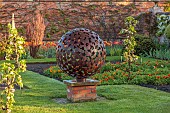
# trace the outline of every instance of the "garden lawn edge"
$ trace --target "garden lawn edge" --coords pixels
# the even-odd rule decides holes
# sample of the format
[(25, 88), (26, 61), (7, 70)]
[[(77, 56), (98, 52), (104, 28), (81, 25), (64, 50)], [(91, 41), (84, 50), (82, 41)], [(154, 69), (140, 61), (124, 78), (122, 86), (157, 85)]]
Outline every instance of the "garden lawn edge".
[(22, 73), (22, 76), (24, 85), (28, 87), (28, 89), (18, 90), (16, 91), (15, 98), (16, 102), (14, 106), (13, 112), (16, 113), (71, 113), (106, 113), (159, 113), (166, 113), (170, 110), (169, 105), (170, 107), (170, 94), (165, 92), (160, 91), (135, 85), (112, 85), (98, 86), (97, 89), (97, 94), (106, 98), (106, 100), (101, 100), (92, 102), (76, 103), (59, 104), (52, 100), (52, 99), (57, 98), (66, 98), (66, 87), (63, 83), (56, 80), (41, 75), (30, 71), (25, 71), (27, 72)]

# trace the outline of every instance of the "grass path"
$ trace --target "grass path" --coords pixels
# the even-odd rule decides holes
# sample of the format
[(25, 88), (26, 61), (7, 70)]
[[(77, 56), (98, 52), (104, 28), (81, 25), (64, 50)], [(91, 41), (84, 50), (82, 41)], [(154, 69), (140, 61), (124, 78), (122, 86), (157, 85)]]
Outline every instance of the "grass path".
[(28, 87), (28, 89), (18, 90), (16, 91), (15, 98), (16, 102), (14, 106), (13, 113), (168, 113), (170, 110), (170, 93), (168, 93), (160, 91), (154, 89), (146, 88), (134, 85), (118, 85), (98, 86), (97, 89), (97, 94), (101, 96), (103, 96), (108, 99), (107, 100), (103, 100), (91, 102), (78, 103), (60, 104), (57, 103), (52, 100), (54, 98), (66, 98), (66, 87), (63, 83), (58, 81), (38, 74), (30, 71), (26, 71), (26, 72), (22, 74), (24, 85)]

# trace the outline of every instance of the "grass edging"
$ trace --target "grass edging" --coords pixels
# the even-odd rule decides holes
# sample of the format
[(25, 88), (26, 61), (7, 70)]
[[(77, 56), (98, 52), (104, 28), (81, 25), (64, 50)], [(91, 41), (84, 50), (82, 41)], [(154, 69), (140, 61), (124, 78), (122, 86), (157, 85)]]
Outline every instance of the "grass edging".
[(93, 102), (75, 103), (64, 104), (64, 105), (56, 103), (51, 99), (54, 98), (66, 98), (66, 87), (63, 83), (58, 81), (38, 74), (30, 71), (27, 71), (23, 73), (22, 74), (24, 85), (25, 85), (31, 89), (17, 90), (15, 96), (16, 101), (15, 105), (14, 110), (13, 112), (18, 113), (69, 113), (116, 113), (138, 113), (142, 112), (147, 113), (167, 113), (170, 109), (169, 104), (170, 106), (170, 94), (165, 92), (159, 91), (152, 89), (138, 86), (134, 85), (112, 85), (98, 86), (97, 89), (97, 94), (101, 96), (103, 96), (109, 100), (95, 101)]

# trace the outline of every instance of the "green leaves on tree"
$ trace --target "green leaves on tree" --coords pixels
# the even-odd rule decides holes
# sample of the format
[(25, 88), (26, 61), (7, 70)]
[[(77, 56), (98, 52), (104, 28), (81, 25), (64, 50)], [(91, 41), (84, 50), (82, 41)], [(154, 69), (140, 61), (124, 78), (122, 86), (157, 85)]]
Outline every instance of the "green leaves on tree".
[[(23, 46), (25, 42), (24, 38), (18, 35), (17, 28), (16, 30), (14, 23), (13, 25), (9, 24), (8, 25), (8, 37), (4, 38), (3, 43), (4, 44), (0, 44), (0, 47), (1, 45), (3, 49), (0, 52), (4, 54), (5, 54), (5, 59), (6, 61), (0, 65), (0, 78), (1, 76), (0, 82), (1, 84), (5, 84), (6, 87), (5, 88), (2, 92), (1, 94), (2, 96), (0, 97), (4, 97), (6, 98), (1, 98), (2, 108), (4, 111), (5, 109), (7, 113), (10, 113), (14, 102), (15, 102), (14, 98), (14, 94), (15, 90), (14, 85), (18, 85), (21, 87), (23, 87), (22, 79), (20, 73), (20, 72), (24, 72), (26, 69), (26, 61), (24, 60), (20, 60), (21, 55), (25, 54), (25, 50)], [(10, 63), (11, 60), (15, 61), (13, 62), (15, 63)]]
[(158, 28), (157, 31), (156, 36), (159, 36), (157, 37), (164, 35), (165, 30), (168, 25), (170, 22), (170, 16), (169, 15), (165, 15), (163, 14), (161, 15), (157, 15), (157, 25), (158, 23), (157, 28)]
[(126, 35), (126, 39), (124, 41), (125, 48), (124, 55), (125, 59), (128, 64), (128, 68), (127, 71), (129, 72), (128, 77), (129, 78), (130, 78), (131, 64), (133, 62), (137, 60), (138, 58), (138, 56), (134, 54), (135, 50), (136, 42), (134, 37), (135, 37), (136, 32), (135, 27), (138, 22), (137, 20), (136, 20), (131, 16), (127, 17), (125, 19), (125, 24), (126, 28), (121, 30), (121, 34), (125, 34)]

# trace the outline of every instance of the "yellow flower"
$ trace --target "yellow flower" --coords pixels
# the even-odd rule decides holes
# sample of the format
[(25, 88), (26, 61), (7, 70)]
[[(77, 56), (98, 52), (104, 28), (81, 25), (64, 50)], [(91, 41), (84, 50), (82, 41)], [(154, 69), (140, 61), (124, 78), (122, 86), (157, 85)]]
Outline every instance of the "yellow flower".
[(59, 70), (58, 69), (58, 73), (61, 73), (63, 71)]
[(54, 70), (53, 73), (56, 73), (56, 70)]
[(53, 71), (51, 68), (50, 70), (51, 74)]

